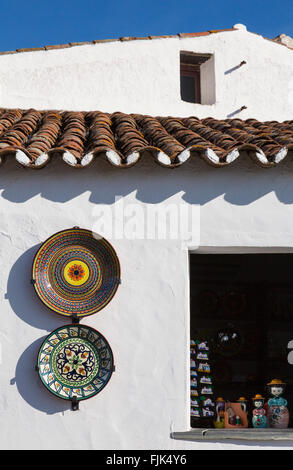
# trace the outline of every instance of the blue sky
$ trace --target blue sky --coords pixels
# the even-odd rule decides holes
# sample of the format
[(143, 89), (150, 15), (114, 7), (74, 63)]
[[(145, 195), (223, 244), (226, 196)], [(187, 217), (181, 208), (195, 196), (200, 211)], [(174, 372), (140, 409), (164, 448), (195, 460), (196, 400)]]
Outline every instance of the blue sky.
[(1, 21), (0, 36), (0, 51), (13, 50), (17, 48), (38, 47), (51, 44), (86, 41), (97, 39), (117, 38), (123, 36), (140, 36), (174, 34), (181, 32), (192, 32), (226, 28), (232, 27), (236, 23), (244, 23), (250, 31), (272, 38), (283, 32), (293, 36), (293, 0), (287, 0), (180, 0), (80, 0), (31, 0), (27, 2), (18, 0), (0, 0), (0, 17)]

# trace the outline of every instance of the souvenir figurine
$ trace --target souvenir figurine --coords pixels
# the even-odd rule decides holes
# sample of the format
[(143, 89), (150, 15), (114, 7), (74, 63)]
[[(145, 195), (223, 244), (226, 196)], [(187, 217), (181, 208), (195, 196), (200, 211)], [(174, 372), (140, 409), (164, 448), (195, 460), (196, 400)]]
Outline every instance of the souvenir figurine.
[(191, 397), (191, 406), (195, 407), (199, 407), (199, 404), (197, 399), (193, 397)]
[(284, 429), (288, 427), (289, 419), (289, 412), (287, 408), (287, 400), (281, 397), (284, 392), (286, 385), (285, 383), (278, 379), (274, 379), (269, 383), (267, 385), (269, 392), (272, 396), (268, 401), (268, 421), (269, 427), (273, 428)]
[(200, 380), (200, 383), (205, 384), (212, 384), (212, 380), (210, 376), (202, 376)]
[(196, 378), (192, 378), (190, 382), (190, 384), (192, 388), (196, 388), (197, 386), (197, 382)]
[(195, 369), (196, 368), (196, 364), (194, 360), (192, 359), (190, 362), (190, 367), (191, 369)]
[(218, 429), (223, 429), (225, 426), (224, 420), (225, 402), (223, 398), (219, 397), (216, 401), (216, 415), (217, 417), (215, 422), (214, 420), (214, 427)]
[(237, 401), (237, 403), (240, 403), (241, 405), (242, 410), (245, 412), (247, 411), (247, 404), (248, 402), (245, 397), (240, 397)]
[(207, 398), (203, 396), (202, 395), (201, 399), (203, 402), (203, 406), (207, 407), (209, 406), (214, 407), (215, 405), (211, 398)]
[(214, 415), (214, 411), (209, 408), (202, 408), (203, 417), (213, 417)]
[(205, 373), (210, 374), (211, 370), (210, 369), (210, 365), (207, 363), (200, 363), (198, 368), (198, 372), (201, 372)]
[(225, 406), (224, 421), (225, 428), (231, 429), (236, 428), (248, 428), (247, 412), (242, 409), (242, 407), (241, 403), (237, 402), (226, 402)]
[(202, 342), (198, 344), (198, 350), (201, 351), (209, 351), (209, 347), (207, 346), (207, 342)]
[(255, 408), (252, 413), (253, 414), (252, 421), (252, 426), (255, 428), (266, 428), (267, 426), (267, 421), (266, 412), (264, 408), (263, 408), (265, 400), (260, 394), (256, 394), (254, 398), (252, 400)]
[(199, 418), (200, 416), (200, 412), (197, 408), (193, 408), (192, 406), (191, 411), (191, 413), (190, 413), (192, 417), (194, 417)]
[(242, 424), (242, 422), (240, 416), (236, 415), (236, 426), (241, 426)]
[[(239, 418), (239, 416), (236, 416), (236, 414), (232, 407), (230, 407), (232, 406), (228, 407), (226, 411), (227, 411), (228, 415), (228, 422), (230, 426), (236, 426), (237, 424), (237, 418)], [(238, 423), (238, 425), (240, 424), (242, 423)]]
[(208, 354), (204, 352), (199, 352), (197, 355), (197, 359), (202, 360), (208, 360), (209, 358), (208, 359)]

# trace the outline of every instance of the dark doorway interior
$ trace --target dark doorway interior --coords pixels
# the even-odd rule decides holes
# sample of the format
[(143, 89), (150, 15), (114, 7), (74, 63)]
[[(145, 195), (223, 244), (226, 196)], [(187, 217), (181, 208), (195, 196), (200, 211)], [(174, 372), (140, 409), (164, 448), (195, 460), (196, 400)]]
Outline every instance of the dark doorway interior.
[[(218, 254), (214, 255), (192, 254), (190, 258), (191, 324), (191, 339), (198, 338), (202, 341), (208, 341), (210, 352), (211, 375), (213, 380), (213, 398), (222, 397), (226, 400), (237, 401), (241, 396), (247, 398), (251, 417), (251, 400), (256, 393), (268, 397), (265, 386), (271, 379), (278, 378), (288, 383), (284, 397), (288, 400), (288, 408), (293, 410), (293, 365), (288, 364), (288, 342), (293, 339), (293, 254)], [(191, 418), (192, 427), (212, 426), (213, 419), (206, 420)], [(288, 426), (293, 427), (293, 415)], [(229, 340), (221, 342), (223, 337)]]

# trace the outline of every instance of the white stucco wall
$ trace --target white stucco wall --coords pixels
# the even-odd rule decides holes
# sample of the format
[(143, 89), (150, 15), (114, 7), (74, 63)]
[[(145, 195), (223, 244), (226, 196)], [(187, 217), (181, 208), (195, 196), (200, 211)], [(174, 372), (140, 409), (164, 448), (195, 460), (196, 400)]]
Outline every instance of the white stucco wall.
[[(292, 164), (289, 159), (274, 169), (265, 170), (242, 158), (229, 167), (219, 170), (192, 159), (176, 170), (167, 170), (146, 159), (127, 171), (121, 171), (100, 160), (87, 169), (77, 171), (57, 160), (39, 172), (15, 167), (15, 161), (7, 161), (0, 171), (0, 258), (2, 262), (0, 348), (0, 448), (77, 449), (164, 449), (259, 448), (259, 445), (238, 443), (187, 443), (169, 438), (172, 431), (183, 431), (189, 428), (189, 334), (188, 253), (180, 241), (112, 239), (121, 262), (122, 283), (112, 302), (100, 314), (81, 320), (100, 331), (109, 340), (114, 352), (116, 371), (108, 385), (98, 396), (81, 404), (79, 412), (73, 413), (69, 404), (56, 398), (43, 388), (34, 369), (37, 352), (43, 338), (67, 320), (48, 311), (35, 296), (29, 279), (33, 257), (40, 243), (57, 231), (74, 226), (92, 228), (101, 207), (115, 209), (115, 196), (122, 196), (125, 203), (136, 202), (141, 209), (171, 202), (200, 208), (200, 248), (207, 252), (215, 250), (250, 250), (293, 249), (293, 217)], [(236, 116), (278, 120), (292, 119), (293, 101), (292, 93), (293, 51), (250, 33), (237, 31), (190, 39), (163, 39), (108, 43), (51, 51), (0, 55), (0, 106), (24, 108), (119, 111), (159, 115), (172, 115), (226, 118), (244, 105), (249, 108)], [(180, 101), (179, 78), (179, 50), (215, 54), (216, 105), (196, 105)], [(261, 446), (289, 448), (293, 445), (268, 443)], [(106, 214), (104, 221), (107, 233), (111, 221)], [(244, 59), (248, 65), (233, 70)]]
[[(174, 170), (168, 170), (146, 161), (127, 171), (118, 170), (101, 161), (82, 171), (69, 168), (60, 160), (39, 171), (16, 169), (14, 161), (8, 161), (0, 173), (1, 196), (0, 201), (1, 312), (2, 318), (0, 330), (1, 357), (0, 372), (0, 448), (135, 449), (210, 449), (214, 448), (259, 449), (260, 444), (184, 442), (171, 439), (170, 432), (189, 430), (189, 326), (188, 259), (180, 241), (112, 239), (120, 259), (122, 271), (122, 283), (112, 302), (98, 314), (84, 319), (81, 323), (91, 325), (107, 337), (114, 352), (116, 371), (108, 385), (98, 396), (80, 404), (80, 412), (72, 412), (68, 403), (57, 398), (44, 389), (34, 368), (37, 352), (43, 338), (56, 328), (66, 323), (66, 319), (48, 311), (37, 298), (30, 283), (30, 271), (33, 257), (40, 243), (56, 231), (74, 226), (93, 227), (100, 207), (114, 207), (115, 195), (123, 196), (123, 203), (137, 202), (140, 208), (163, 203), (186, 204), (201, 207), (200, 237), (202, 249), (240, 247), (245, 251), (253, 248), (293, 247), (293, 193), (291, 179), (293, 164), (289, 161), (271, 170), (260, 169), (250, 162), (238, 162), (222, 170), (211, 168), (201, 161), (192, 161)], [(293, 448), (289, 443), (264, 443), (269, 448)], [(105, 227), (109, 226), (109, 219), (105, 217)]]
[[(223, 118), (236, 116), (245, 119), (251, 117), (262, 120), (279, 120), (292, 119), (293, 101), (293, 51), (281, 45), (267, 40), (258, 35), (241, 30), (190, 38), (179, 38), (126, 41), (120, 41), (79, 46), (58, 50), (18, 53), (10, 55), (0, 55), (0, 107), (12, 107), (46, 109), (99, 110), (107, 112), (121, 111), (155, 115), (191, 116)], [(215, 88), (216, 104), (201, 105), (183, 102), (180, 97), (179, 62), (180, 50), (214, 54), (215, 64)], [(244, 60), (248, 63), (242, 67), (234, 69)], [(209, 103), (215, 101), (212, 96), (204, 102)], [(247, 110), (239, 112), (241, 106), (247, 106)]]

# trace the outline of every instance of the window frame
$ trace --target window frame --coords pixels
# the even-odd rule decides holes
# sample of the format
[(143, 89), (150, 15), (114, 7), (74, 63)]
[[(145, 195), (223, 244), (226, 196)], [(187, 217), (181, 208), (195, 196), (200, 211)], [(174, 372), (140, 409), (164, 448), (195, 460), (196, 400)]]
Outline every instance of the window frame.
[[(293, 428), (279, 429), (267, 428), (263, 429), (243, 428), (238, 430), (234, 429), (191, 428), (190, 423), (190, 368), (189, 364), (190, 356), (190, 322), (191, 318), (190, 299), (190, 282), (188, 282), (188, 287), (186, 291), (187, 298), (186, 307), (188, 325), (188, 332), (185, 347), (186, 358), (184, 364), (186, 376), (186, 399), (185, 403), (186, 411), (185, 417), (186, 421), (185, 430), (177, 431), (176, 429), (170, 433), (170, 438), (176, 440), (193, 442), (212, 441), (216, 442), (227, 441), (239, 445), (242, 441), (258, 442), (261, 446), (261, 441), (265, 441), (275, 445), (280, 444), (285, 441), (289, 442), (293, 440)], [(186, 270), (187, 277), (190, 279), (190, 254), (266, 254), (281, 253), (286, 254), (293, 253), (293, 247), (289, 246), (279, 247), (245, 246), (215, 246), (204, 245), (197, 247), (188, 247), (188, 251)]]

